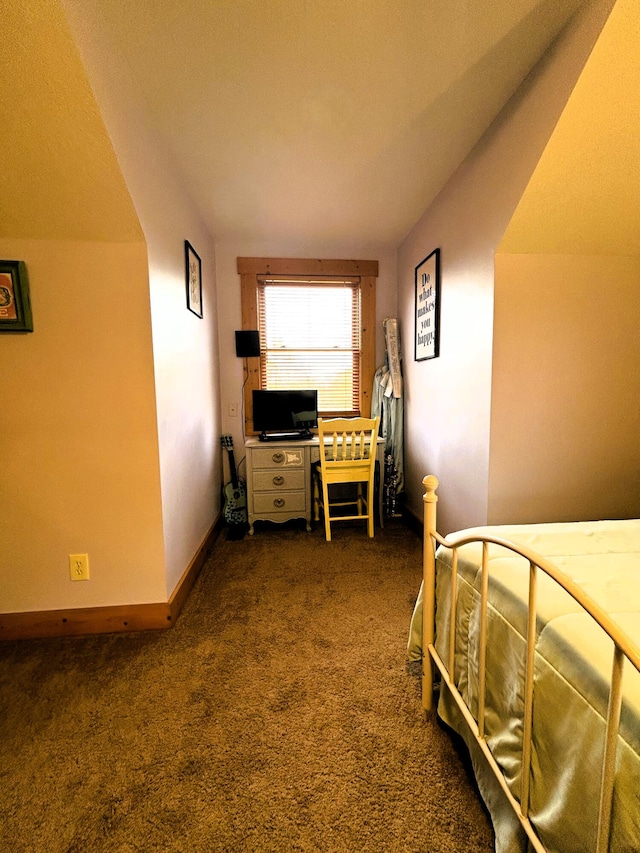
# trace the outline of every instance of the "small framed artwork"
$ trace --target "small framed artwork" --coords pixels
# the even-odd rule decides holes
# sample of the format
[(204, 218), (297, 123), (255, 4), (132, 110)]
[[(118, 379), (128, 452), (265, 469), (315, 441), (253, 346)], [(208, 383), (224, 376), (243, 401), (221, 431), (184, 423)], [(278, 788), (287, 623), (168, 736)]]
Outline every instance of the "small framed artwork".
[(440, 283), (440, 250), (436, 249), (421, 262), (415, 269), (415, 360), (419, 361), (439, 357)]
[(33, 328), (27, 271), (25, 263), (21, 261), (7, 260), (0, 260), (0, 331), (11, 331), (32, 332)]
[(202, 299), (202, 280), (201, 259), (191, 244), (185, 240), (186, 289), (187, 301), (187, 308), (200, 318), (203, 318)]

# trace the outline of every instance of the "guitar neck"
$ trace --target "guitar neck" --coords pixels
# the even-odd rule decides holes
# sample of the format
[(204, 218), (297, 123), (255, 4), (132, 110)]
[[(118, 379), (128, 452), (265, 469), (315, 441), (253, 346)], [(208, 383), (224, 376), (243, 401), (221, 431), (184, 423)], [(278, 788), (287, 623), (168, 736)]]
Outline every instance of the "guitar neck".
[(233, 448), (231, 447), (227, 447), (229, 458), (229, 463), (230, 469), (231, 479), (234, 489), (237, 489), (238, 485), (238, 479), (235, 462)]
[(233, 448), (233, 440), (231, 435), (221, 435), (221, 441), (223, 448), (227, 451), (229, 458), (229, 465), (232, 484), (234, 489), (238, 489), (239, 480), (236, 469)]

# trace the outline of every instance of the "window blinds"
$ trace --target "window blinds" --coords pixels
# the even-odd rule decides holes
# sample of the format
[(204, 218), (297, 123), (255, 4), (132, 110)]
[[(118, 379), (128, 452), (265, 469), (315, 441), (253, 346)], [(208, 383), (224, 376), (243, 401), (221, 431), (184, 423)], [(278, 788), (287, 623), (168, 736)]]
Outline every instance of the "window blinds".
[(258, 318), (261, 352), (261, 388), (277, 390), (316, 388), (318, 392), (318, 410), (325, 415), (334, 414), (359, 415), (361, 328), (361, 299), (359, 279), (347, 280), (303, 280), (261, 279), (258, 283)]

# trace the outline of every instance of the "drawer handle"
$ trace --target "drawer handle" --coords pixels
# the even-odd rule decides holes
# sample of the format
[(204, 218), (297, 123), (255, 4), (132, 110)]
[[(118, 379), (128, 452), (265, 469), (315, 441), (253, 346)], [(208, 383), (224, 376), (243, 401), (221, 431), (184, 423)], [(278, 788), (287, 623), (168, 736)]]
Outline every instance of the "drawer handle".
[(279, 509), (285, 506), (285, 499), (281, 498), (275, 498), (273, 502), (275, 508)]
[(273, 477), (273, 482), (274, 486), (281, 486), (284, 484), (285, 480), (283, 476), (278, 475)]
[(272, 459), (274, 463), (278, 464), (283, 462), (285, 458), (284, 453), (282, 452), (277, 452), (273, 454)]

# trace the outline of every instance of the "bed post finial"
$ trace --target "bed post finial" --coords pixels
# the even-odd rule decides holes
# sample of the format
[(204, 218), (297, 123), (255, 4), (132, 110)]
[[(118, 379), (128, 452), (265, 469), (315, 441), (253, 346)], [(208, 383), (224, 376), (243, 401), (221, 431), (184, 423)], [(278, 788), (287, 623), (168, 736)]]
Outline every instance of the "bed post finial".
[(429, 649), (434, 641), (435, 595), (435, 543), (431, 535), (436, 532), (436, 506), (438, 499), (436, 492), (439, 484), (438, 478), (433, 475), (427, 475), (422, 481), (425, 488), (424, 501), (423, 558), (423, 614), (422, 637), (422, 703), (425, 710), (430, 711), (433, 706), (433, 665)]
[(425, 488), (425, 493), (423, 498), (424, 504), (424, 533), (436, 531), (436, 505), (438, 501), (438, 497), (436, 491), (439, 485), (439, 479), (434, 475), (426, 475), (422, 481)]
[(428, 501), (437, 501), (439, 499), (435, 493), (439, 485), (439, 479), (434, 475), (428, 475), (423, 478), (422, 482), (426, 491), (424, 497), (425, 502)]

